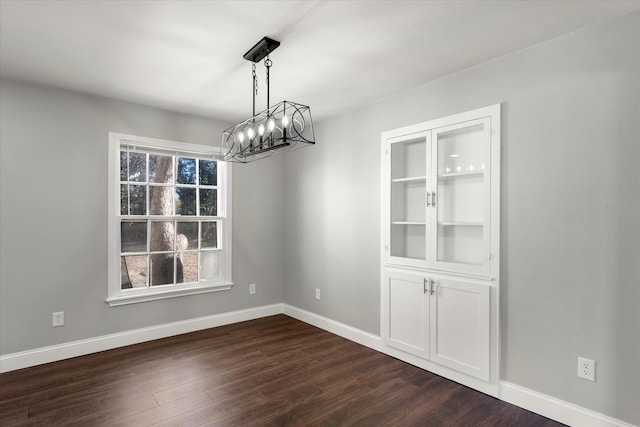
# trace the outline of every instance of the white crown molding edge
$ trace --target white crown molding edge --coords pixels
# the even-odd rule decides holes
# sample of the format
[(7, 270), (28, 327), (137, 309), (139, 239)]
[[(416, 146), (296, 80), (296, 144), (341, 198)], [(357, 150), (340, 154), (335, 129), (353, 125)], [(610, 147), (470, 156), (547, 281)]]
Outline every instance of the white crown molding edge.
[(250, 308), (174, 322), (86, 339), (0, 356), (0, 373), (21, 369), (116, 348), (201, 330), (240, 322), (283, 313), (282, 303), (270, 305)]

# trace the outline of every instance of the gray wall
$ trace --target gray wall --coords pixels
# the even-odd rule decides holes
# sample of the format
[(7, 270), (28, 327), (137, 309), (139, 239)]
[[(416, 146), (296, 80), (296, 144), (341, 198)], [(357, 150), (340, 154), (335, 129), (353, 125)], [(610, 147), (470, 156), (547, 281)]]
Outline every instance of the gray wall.
[[(285, 242), (288, 265), (285, 271), (285, 302), (376, 334), (380, 331), (379, 306), (380, 131), (398, 127), (496, 103), (503, 103), (501, 281), (502, 379), (635, 424), (640, 424), (638, 401), (640, 394), (640, 221), (640, 12), (604, 24), (564, 36), (449, 76), (379, 102), (317, 124), (317, 147), (291, 153), (286, 157)], [(597, 360), (597, 383), (589, 382), (576, 377), (578, 355)], [(314, 300), (314, 288), (321, 288), (322, 300)]]
[[(58, 89), (6, 80), (0, 80), (0, 227), (2, 263), (0, 269), (0, 354), (8, 354), (123, 331), (257, 306), (283, 302), (283, 170), (281, 157), (270, 158), (252, 165), (233, 165), (233, 278), (235, 285), (231, 291), (202, 294), (110, 308), (105, 301), (107, 290), (107, 133), (111, 131), (202, 144), (218, 143), (226, 123), (201, 117), (188, 116)], [(54, 311), (65, 311), (65, 327), (51, 328), (51, 316)], [(248, 283), (258, 284), (257, 295), (249, 296)]]
[[(106, 202), (107, 132), (111, 131), (206, 144), (217, 141), (225, 123), (9, 80), (0, 80), (0, 355), (148, 326), (284, 301), (378, 335), (379, 325), (380, 132), (386, 130), (496, 103), (503, 102), (502, 263), (502, 379), (640, 425), (637, 397), (640, 393), (640, 335), (640, 223), (640, 124), (640, 13), (635, 13), (490, 62), (317, 124), (315, 147), (234, 168), (234, 290), (110, 308), (107, 304)], [(578, 355), (598, 361), (596, 384), (576, 378)], [(66, 313), (66, 327), (51, 329), (51, 312), (62, 310)], [(258, 295), (248, 296), (249, 282), (258, 282)], [(73, 182), (74, 197), (61, 198)], [(315, 287), (323, 292), (319, 302), (312, 295)]]

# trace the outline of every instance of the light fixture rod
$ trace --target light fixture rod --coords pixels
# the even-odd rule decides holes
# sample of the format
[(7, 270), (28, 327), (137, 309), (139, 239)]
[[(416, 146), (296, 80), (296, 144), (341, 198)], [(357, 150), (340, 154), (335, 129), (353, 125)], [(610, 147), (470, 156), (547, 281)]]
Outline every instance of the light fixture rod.
[[(270, 106), (270, 67), (272, 66), (272, 62), (269, 58), (268, 55), (264, 63), (266, 70), (266, 76), (267, 96), (267, 110), (269, 110)], [(255, 111), (254, 114), (255, 116)]]
[(253, 107), (253, 116), (255, 116), (256, 112), (256, 105), (257, 85), (257, 80), (255, 68), (255, 63), (253, 63), (252, 66), (252, 87)]

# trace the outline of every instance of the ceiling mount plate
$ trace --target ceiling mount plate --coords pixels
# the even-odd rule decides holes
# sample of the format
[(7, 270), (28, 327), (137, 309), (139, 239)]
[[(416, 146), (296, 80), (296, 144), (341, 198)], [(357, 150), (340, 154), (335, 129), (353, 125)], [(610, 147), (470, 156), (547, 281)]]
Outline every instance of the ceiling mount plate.
[(266, 36), (257, 43), (247, 52), (243, 56), (243, 58), (252, 62), (255, 63), (261, 60), (275, 50), (281, 43)]

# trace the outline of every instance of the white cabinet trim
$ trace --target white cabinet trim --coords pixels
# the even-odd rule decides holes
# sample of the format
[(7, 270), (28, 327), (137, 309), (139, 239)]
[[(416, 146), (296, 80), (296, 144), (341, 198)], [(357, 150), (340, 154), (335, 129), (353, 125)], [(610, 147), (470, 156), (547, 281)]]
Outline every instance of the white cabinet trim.
[[(498, 384), (500, 351), (499, 311), (500, 235), (500, 169), (501, 105), (497, 104), (381, 133), (381, 310), (381, 334), (385, 349), (389, 354), (405, 354), (410, 359), (419, 359), (433, 371), (446, 367), (443, 371), (448, 378), (460, 381), (460, 377), (485, 384), (482, 388), (495, 390)], [(472, 325), (471, 316), (466, 316), (466, 335), (474, 339), (474, 354), (465, 365), (463, 356), (456, 359), (455, 354), (463, 355), (454, 338), (444, 339), (453, 355), (438, 354), (436, 331), (437, 299), (431, 297), (420, 315), (418, 305), (411, 303), (416, 311), (412, 316), (403, 316), (401, 310), (396, 310), (398, 324), (412, 325), (405, 319), (428, 317), (426, 343), (422, 344), (416, 331), (400, 331), (395, 335), (390, 329), (391, 316), (389, 275), (398, 275), (399, 273), (469, 284), (469, 289), (476, 289), (466, 303), (483, 307), (477, 332)], [(447, 145), (438, 147), (438, 135), (460, 129), (464, 139), (464, 127), (478, 126), (466, 132), (481, 138), (481, 151), (472, 150), (471, 158), (482, 159), (483, 172), (464, 167), (470, 170), (456, 170), (449, 160), (465, 142), (455, 142), (451, 152), (438, 153), (438, 149), (449, 149)], [(481, 199), (476, 197), (476, 187), (464, 187), (464, 197), (469, 194), (473, 203), (483, 201), (481, 213), (468, 215), (464, 209), (464, 199), (458, 203), (462, 210), (443, 216), (438, 207), (443, 203), (448, 184), (441, 183), (451, 181), (476, 180), (470, 184), (466, 181), (456, 185), (482, 185)], [(437, 245), (438, 227), (442, 230), (450, 227), (463, 236), (460, 253), (454, 252), (447, 261), (438, 261)], [(451, 331), (455, 330), (456, 315), (446, 314), (451, 324)], [(409, 292), (417, 298), (419, 283), (414, 281), (415, 290)], [(465, 238), (474, 239), (472, 249), (468, 248)], [(420, 205), (425, 202), (424, 218), (421, 217)], [(415, 156), (424, 155), (423, 165)], [(406, 300), (406, 296), (398, 296), (398, 301)], [(451, 166), (451, 171), (444, 170), (444, 165)], [(454, 187), (448, 187), (452, 191), (462, 191)], [(421, 244), (424, 239), (424, 250), (419, 250)], [(455, 139), (461, 134), (453, 133)], [(472, 261), (478, 264), (464, 264)], [(394, 212), (393, 206), (400, 208)]]

